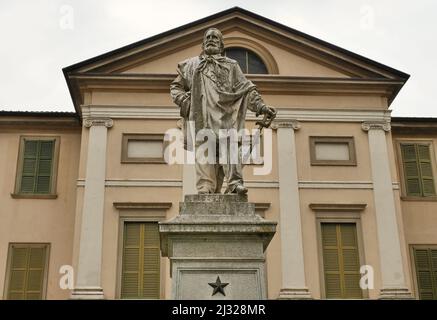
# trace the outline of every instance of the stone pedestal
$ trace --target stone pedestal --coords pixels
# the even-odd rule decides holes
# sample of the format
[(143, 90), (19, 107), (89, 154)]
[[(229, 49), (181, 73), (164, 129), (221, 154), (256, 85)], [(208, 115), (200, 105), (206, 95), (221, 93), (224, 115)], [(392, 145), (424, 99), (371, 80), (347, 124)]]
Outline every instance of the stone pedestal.
[(180, 203), (180, 214), (174, 219), (159, 223), (162, 255), (170, 258), (171, 266), (170, 270), (172, 279), (172, 299), (267, 299), (264, 252), (276, 231), (276, 222), (267, 221), (255, 214), (254, 203), (247, 203), (247, 196), (228, 194), (206, 194), (204, 195), (185, 195), (185, 202)]

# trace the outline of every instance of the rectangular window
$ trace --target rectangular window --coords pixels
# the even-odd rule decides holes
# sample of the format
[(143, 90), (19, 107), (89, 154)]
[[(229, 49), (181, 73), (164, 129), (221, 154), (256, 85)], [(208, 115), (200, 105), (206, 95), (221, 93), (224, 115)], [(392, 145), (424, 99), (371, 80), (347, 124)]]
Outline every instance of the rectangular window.
[(123, 134), (122, 143), (122, 152), (121, 163), (165, 163), (164, 157), (164, 153), (166, 145), (163, 134)]
[(49, 252), (47, 244), (10, 244), (8, 255), (8, 265), (6, 285), (6, 298), (12, 300), (37, 300), (45, 298), (45, 291), (47, 280), (47, 269)]
[(356, 223), (321, 223), (321, 231), (324, 277), (325, 284), (326, 298), (332, 298), (336, 299), (345, 298), (363, 298), (363, 293), (359, 285), (361, 275), (359, 271), (360, 267), (359, 250), (358, 245)]
[(314, 137), (310, 137), (310, 153), (311, 165), (339, 165), (343, 166), (352, 165), (356, 165), (356, 157), (355, 150), (354, 141), (353, 137)]
[(17, 169), (17, 174), (15, 192), (12, 196), (41, 195), (55, 195), (56, 191), (56, 181), (57, 161), (59, 145), (59, 137), (21, 137)]
[(404, 188), (406, 196), (419, 197), (436, 197), (436, 192), (432, 166), (433, 165), (431, 153), (430, 143), (400, 143), (400, 147), (402, 159), (402, 165), (404, 180)]
[(160, 243), (159, 238), (158, 223), (154, 222), (127, 222), (124, 224), (123, 247), (122, 268), (121, 291), (121, 298), (134, 299), (160, 299)]
[(437, 249), (435, 248), (418, 247), (413, 249), (414, 260), (417, 283), (418, 294), (420, 299), (429, 300), (437, 300)]

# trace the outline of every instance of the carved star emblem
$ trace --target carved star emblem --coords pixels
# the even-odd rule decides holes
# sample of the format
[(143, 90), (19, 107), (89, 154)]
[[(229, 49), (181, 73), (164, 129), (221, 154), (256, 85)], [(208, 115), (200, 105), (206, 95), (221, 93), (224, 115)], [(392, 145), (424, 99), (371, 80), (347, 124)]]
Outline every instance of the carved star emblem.
[(223, 294), (225, 296), (224, 288), (230, 283), (222, 283), (219, 276), (218, 276), (215, 283), (208, 283), (212, 288), (213, 286), (213, 291), (212, 296), (219, 292)]

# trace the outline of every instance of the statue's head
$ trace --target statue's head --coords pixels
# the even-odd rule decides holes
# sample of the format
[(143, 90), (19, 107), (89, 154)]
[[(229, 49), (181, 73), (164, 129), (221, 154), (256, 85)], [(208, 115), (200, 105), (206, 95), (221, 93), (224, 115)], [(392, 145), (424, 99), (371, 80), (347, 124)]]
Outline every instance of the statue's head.
[(203, 52), (208, 55), (219, 54), (223, 54), (224, 50), (224, 43), (222, 33), (216, 28), (209, 28), (205, 33), (204, 35), (202, 47)]

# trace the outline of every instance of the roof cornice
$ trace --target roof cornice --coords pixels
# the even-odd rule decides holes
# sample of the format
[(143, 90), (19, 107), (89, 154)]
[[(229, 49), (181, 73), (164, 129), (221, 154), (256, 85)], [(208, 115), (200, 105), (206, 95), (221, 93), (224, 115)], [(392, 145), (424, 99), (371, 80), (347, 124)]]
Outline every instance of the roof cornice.
[(0, 110), (0, 126), (28, 126), (46, 128), (80, 128), (81, 126), (80, 120), (75, 112), (43, 111), (10, 111)]

